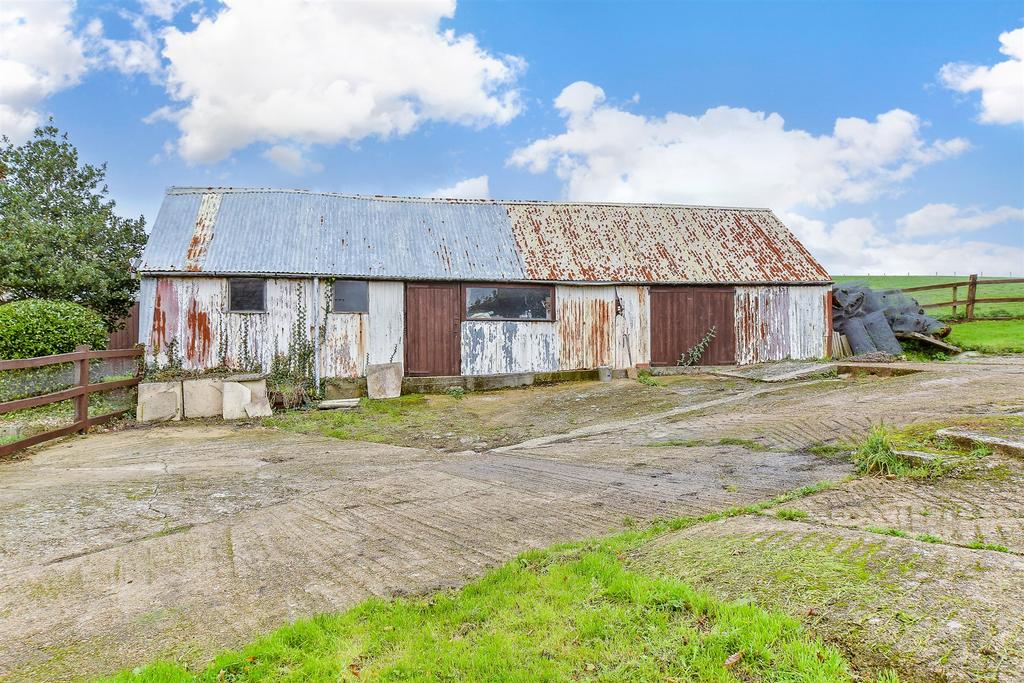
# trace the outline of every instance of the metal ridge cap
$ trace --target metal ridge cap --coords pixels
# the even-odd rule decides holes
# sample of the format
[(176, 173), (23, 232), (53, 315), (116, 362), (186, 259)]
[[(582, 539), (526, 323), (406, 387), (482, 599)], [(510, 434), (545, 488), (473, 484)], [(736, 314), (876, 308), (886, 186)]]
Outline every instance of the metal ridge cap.
[(647, 202), (558, 201), (554, 200), (460, 198), (430, 197), (421, 197), (398, 195), (376, 195), (264, 187), (211, 186), (171, 186), (166, 189), (166, 195), (204, 194), (209, 193), (232, 194), (297, 194), (321, 196), (370, 201), (383, 201), (417, 203), (443, 203), (458, 204), (548, 206), (590, 206), (710, 209), (740, 211), (773, 212), (769, 207), (753, 207)]

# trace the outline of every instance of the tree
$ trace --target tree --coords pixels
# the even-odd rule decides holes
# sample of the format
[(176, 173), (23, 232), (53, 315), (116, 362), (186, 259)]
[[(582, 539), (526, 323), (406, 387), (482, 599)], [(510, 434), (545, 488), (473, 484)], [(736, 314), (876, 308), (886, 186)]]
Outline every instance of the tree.
[(136, 297), (138, 283), (132, 274), (131, 261), (139, 256), (145, 243), (144, 218), (123, 218), (115, 214), (115, 202), (107, 197), (108, 189), (105, 183), (106, 165), (79, 164), (78, 151), (53, 124), (35, 129), (34, 138), (17, 147), (4, 135), (0, 144), (0, 302), (27, 299), (67, 300), (87, 306), (100, 314), (110, 330), (127, 314)]

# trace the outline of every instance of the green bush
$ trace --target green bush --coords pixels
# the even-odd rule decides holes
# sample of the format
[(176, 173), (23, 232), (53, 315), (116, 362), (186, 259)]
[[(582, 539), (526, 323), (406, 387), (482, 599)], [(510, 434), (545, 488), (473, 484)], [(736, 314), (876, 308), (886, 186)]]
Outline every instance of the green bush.
[(79, 345), (87, 344), (94, 349), (106, 348), (108, 334), (105, 324), (98, 314), (80, 305), (68, 302), (41, 300), (21, 300), (0, 306), (0, 359), (22, 359), (71, 352)]

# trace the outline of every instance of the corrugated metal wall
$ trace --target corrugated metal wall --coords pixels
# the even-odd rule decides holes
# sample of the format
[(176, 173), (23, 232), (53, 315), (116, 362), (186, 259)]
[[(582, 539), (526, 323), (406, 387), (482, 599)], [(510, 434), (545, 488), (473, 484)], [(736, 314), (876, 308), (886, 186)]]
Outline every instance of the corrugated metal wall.
[[(320, 377), (352, 377), (364, 375), (368, 363), (403, 362), (405, 293), (403, 282), (369, 282), (369, 314), (330, 314), (331, 291), (328, 280), (300, 279), (267, 279), (267, 314), (226, 313), (227, 279), (203, 277), (143, 278), (140, 294), (140, 341), (146, 345), (148, 360), (166, 366), (171, 346), (185, 369), (198, 370), (221, 366), (269, 368), (274, 354), (288, 352), (294, 332), (303, 330), (317, 345)], [(650, 364), (650, 291), (644, 286), (562, 286), (556, 287), (556, 319), (552, 322), (528, 322), (473, 320), (461, 323), (461, 374), (480, 375), (583, 369), (610, 366), (620, 369)], [(827, 354), (827, 286), (752, 286), (735, 288), (736, 362), (744, 364), (789, 358), (817, 358)]]
[(553, 371), (559, 369), (559, 336), (556, 322), (528, 322), (469, 320), (463, 322), (461, 327), (462, 375), (482, 375)]
[(275, 354), (287, 354), (296, 332), (317, 347), (320, 377), (353, 377), (365, 375), (366, 364), (398, 361), (402, 359), (404, 296), (402, 283), (371, 282), (369, 286), (369, 313), (330, 313), (331, 295), (329, 282), (310, 279), (268, 279), (266, 293), (267, 313), (227, 313), (227, 280), (223, 278), (185, 277), (181, 278), (144, 278), (141, 285), (140, 341), (146, 345), (148, 361), (163, 366), (169, 364), (171, 351), (186, 370), (204, 370), (222, 366), (237, 368), (258, 367), (267, 372)]
[(825, 307), (830, 287), (824, 286), (757, 286), (736, 288), (735, 305), (736, 339), (736, 362), (742, 365), (775, 360), (820, 358), (827, 354), (828, 320), (829, 310)]

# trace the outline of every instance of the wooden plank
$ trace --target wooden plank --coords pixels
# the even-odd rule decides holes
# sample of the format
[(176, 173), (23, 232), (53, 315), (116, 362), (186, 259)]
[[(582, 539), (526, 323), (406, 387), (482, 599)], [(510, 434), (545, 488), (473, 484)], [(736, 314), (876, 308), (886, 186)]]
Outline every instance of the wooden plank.
[[(905, 293), (943, 289), (952, 287), (967, 286), (971, 285), (971, 280), (965, 280), (940, 284), (919, 286), (901, 289)], [(1024, 278), (1001, 278), (997, 279), (984, 279), (975, 281), (977, 285), (987, 285), (1010, 284), (1024, 283)]]
[(80, 346), (76, 350), (82, 352), (82, 357), (77, 363), (77, 380), (79, 387), (83, 387), (85, 390), (75, 398), (75, 422), (81, 424), (83, 432), (85, 428), (85, 424), (88, 419), (88, 413), (89, 397), (88, 393), (89, 377), (89, 348), (86, 346)]
[(42, 433), (1, 446), (0, 447), (0, 457), (4, 457), (13, 453), (21, 449), (29, 447), (45, 441), (62, 437), (81, 430), (83, 426), (77, 422), (57, 429)]
[(145, 350), (137, 348), (119, 349), (97, 350), (89, 351), (89, 359), (113, 358), (132, 357), (141, 357)]
[[(1024, 297), (1000, 297), (996, 298), (975, 298), (973, 303), (1017, 303), (1024, 302)], [(951, 301), (934, 303), (920, 304), (920, 308), (935, 308), (963, 304), (963, 300)]]
[(960, 353), (963, 349), (939, 339), (917, 332), (896, 332), (895, 337), (902, 339), (910, 339), (933, 345), (942, 349), (956, 353)]
[(75, 398), (84, 393), (89, 391), (88, 387), (75, 386), (68, 389), (41, 395), (0, 403), (0, 415), (19, 410), (37, 407)]
[(977, 280), (977, 275), (972, 274), (969, 281), (966, 305), (966, 319), (969, 321), (974, 319), (974, 306), (976, 302)]
[(83, 356), (81, 352), (77, 352), (25, 359), (5, 360), (0, 360), (0, 371), (27, 369), (65, 363), (74, 362), (80, 360)]

